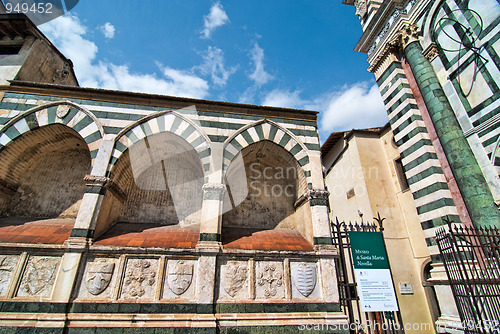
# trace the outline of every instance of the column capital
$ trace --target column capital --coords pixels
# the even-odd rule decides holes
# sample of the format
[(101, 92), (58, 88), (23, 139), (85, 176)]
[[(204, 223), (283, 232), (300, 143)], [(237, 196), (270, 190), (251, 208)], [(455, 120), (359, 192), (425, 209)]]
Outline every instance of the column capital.
[(85, 175), (84, 180), (86, 182), (86, 186), (97, 187), (103, 187), (108, 183), (109, 179), (108, 177), (103, 176), (89, 175)]
[(355, 15), (359, 16), (360, 18), (364, 18), (367, 13), (367, 1), (365, 0), (355, 0), (354, 3), (354, 5), (356, 9)]
[(307, 195), (306, 195), (308, 199), (328, 199), (329, 195), (330, 195), (329, 191), (320, 189), (312, 189), (308, 191)]
[(307, 193), (303, 194), (295, 203), (294, 205), (296, 208), (303, 204), (305, 202), (309, 201), (311, 206), (321, 205), (326, 206), (328, 206), (328, 198), (330, 194), (327, 190), (319, 189), (310, 189)]
[(423, 52), (423, 55), (431, 62), (439, 55), (436, 42), (435, 44), (433, 41)]
[(216, 183), (205, 183), (202, 187), (203, 195), (203, 199), (209, 199), (220, 200), (221, 198), (224, 194), (226, 190), (226, 186), (224, 184)]
[(214, 193), (221, 194), (225, 192), (226, 188), (227, 187), (223, 184), (215, 183), (205, 183), (202, 187), (203, 192), (206, 193)]
[(411, 43), (417, 41), (418, 43), (419, 39), (418, 35), (419, 29), (417, 25), (418, 24), (405, 24), (401, 29), (398, 34), (398, 36), (400, 39), (403, 50)]

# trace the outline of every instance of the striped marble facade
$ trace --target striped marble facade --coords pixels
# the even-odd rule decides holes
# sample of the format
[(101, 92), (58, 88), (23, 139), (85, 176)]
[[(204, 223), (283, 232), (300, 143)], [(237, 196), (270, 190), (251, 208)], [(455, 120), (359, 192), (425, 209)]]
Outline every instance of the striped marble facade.
[(398, 147), (409, 185), (413, 195), (430, 254), (435, 256), (439, 253), (435, 241), (435, 235), (436, 229), (443, 225), (443, 217), (455, 221), (460, 220), (439, 160), (421, 115), (400, 61), (395, 60), (388, 67), (377, 79), (383, 100), (387, 110), (395, 141)]
[[(312, 188), (309, 160), (310, 151), (318, 154), (320, 148), (316, 122), (301, 120), (214, 112), (187, 108), (179, 110), (141, 105), (133, 105), (77, 99), (60, 101), (59, 97), (41, 96), (6, 92), (0, 104), (0, 144), (4, 146), (21, 134), (47, 124), (60, 123), (67, 125), (79, 133), (89, 146), (92, 159), (96, 157), (101, 138), (107, 134), (116, 135), (115, 145), (108, 169), (108, 173), (124, 151), (134, 143), (147, 136), (166, 131), (171, 132), (183, 138), (198, 152), (205, 171), (207, 172), (220, 166), (210, 166), (210, 146), (212, 142), (223, 142), (225, 147), (223, 171), (228, 165), (236, 154), (250, 144), (263, 140), (269, 140), (279, 145), (289, 152), (299, 163), (307, 177), (309, 188)], [(58, 118), (58, 110), (69, 109), (68, 114)]]

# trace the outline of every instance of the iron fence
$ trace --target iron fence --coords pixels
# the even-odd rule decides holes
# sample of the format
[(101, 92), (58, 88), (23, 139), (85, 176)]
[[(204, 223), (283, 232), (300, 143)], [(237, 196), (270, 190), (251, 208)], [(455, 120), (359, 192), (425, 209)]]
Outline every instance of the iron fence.
[(353, 261), (351, 250), (351, 244), (349, 238), (349, 231), (379, 232), (383, 232), (383, 219), (378, 216), (373, 223), (350, 223), (340, 222), (337, 217), (331, 224), (333, 243), (338, 248), (339, 256), (336, 260), (337, 273), (340, 302), (343, 312), (348, 316), (351, 333), (388, 334), (399, 334), (404, 333), (404, 328), (400, 312), (362, 312), (359, 302), (359, 297), (357, 291), (357, 285), (355, 279)]
[(472, 226), (454, 225), (446, 219), (447, 226), (436, 231), (436, 239), (450, 285), (462, 323), (465, 333), (500, 333), (500, 235), (497, 227), (485, 227), (477, 228)]

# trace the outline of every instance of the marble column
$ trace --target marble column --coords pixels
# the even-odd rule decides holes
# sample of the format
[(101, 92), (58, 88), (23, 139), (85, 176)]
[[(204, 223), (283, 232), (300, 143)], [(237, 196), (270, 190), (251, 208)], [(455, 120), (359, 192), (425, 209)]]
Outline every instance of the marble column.
[(419, 42), (416, 25), (408, 25), (403, 28), (400, 36), (405, 56), (412, 71), (423, 98), (436, 131), (457, 183), (474, 226), (495, 226), (500, 227), (500, 211), (496, 208), (492, 194), (478, 163), (465, 137), (455, 114), (448, 100), (428, 59), (424, 56), (422, 47)]

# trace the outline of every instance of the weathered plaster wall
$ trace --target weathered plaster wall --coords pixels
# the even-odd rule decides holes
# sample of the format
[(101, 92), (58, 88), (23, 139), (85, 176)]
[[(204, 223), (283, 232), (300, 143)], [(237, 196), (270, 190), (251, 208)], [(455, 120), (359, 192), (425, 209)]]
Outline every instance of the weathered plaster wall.
[(28, 134), (17, 139), (2, 152), (2, 159), (0, 163), (0, 177), (16, 190), (4, 197), (4, 207), (1, 214), (5, 216), (75, 218), (85, 189), (84, 176), (90, 171), (90, 156), (85, 142), (73, 131), (61, 125), (52, 125), (35, 130)]
[[(279, 228), (295, 230), (304, 223), (302, 214), (295, 213), (294, 203), (305, 191), (304, 187), (300, 188), (300, 183), (305, 179), (302, 169), (292, 156), (281, 147), (269, 141), (264, 141), (249, 146), (242, 151), (244, 166), (234, 163), (228, 169), (227, 174), (240, 173), (246, 175), (247, 186), (234, 188), (229, 185), (228, 195), (232, 197), (224, 202), (223, 227), (239, 227), (263, 229), (270, 229)], [(244, 198), (243, 202), (235, 203), (233, 199)]]
[(36, 40), (31, 47), (27, 56), (21, 68), (15, 77), (16, 80), (50, 83), (74, 86), (79, 85), (72, 70), (72, 64), (67, 59), (62, 58), (60, 54), (53, 52), (53, 48), (44, 41), (40, 40)]

